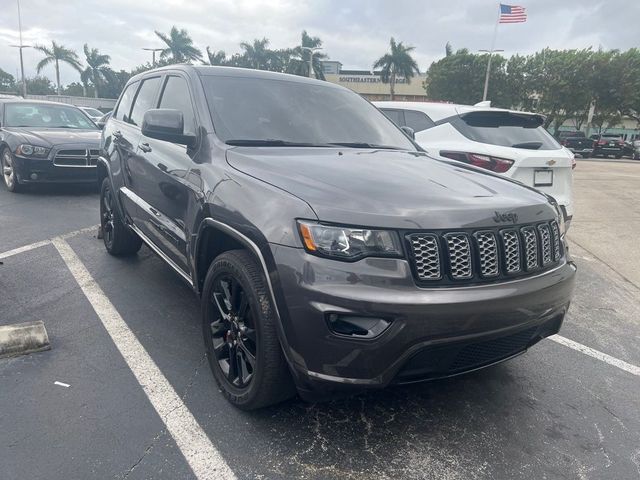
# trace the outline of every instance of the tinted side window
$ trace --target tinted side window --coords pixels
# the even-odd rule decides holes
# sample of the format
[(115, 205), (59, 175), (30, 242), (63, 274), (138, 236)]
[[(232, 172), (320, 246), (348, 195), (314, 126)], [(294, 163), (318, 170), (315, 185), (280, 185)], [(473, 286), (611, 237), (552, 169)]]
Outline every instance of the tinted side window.
[(403, 113), (401, 110), (389, 109), (381, 109), (384, 114), (399, 127), (404, 126), (405, 126)]
[(174, 109), (182, 112), (184, 119), (184, 133), (190, 135), (195, 135), (196, 131), (195, 124), (195, 115), (192, 104), (191, 99), (186, 80), (184, 78), (176, 76), (170, 76), (167, 79), (162, 95), (159, 108)]
[(128, 116), (131, 109), (131, 105), (137, 88), (139, 86), (139, 82), (134, 82), (127, 87), (121, 97), (121, 99), (113, 115), (113, 117), (119, 120), (128, 121)]
[(409, 110), (405, 110), (404, 113), (406, 125), (407, 126), (413, 129), (416, 133), (427, 129), (436, 125), (426, 114), (422, 112)]
[(155, 101), (157, 92), (160, 82), (160, 77), (154, 77), (149, 79), (144, 80), (136, 97), (129, 122), (137, 126), (141, 126), (144, 113), (150, 109), (155, 108)]

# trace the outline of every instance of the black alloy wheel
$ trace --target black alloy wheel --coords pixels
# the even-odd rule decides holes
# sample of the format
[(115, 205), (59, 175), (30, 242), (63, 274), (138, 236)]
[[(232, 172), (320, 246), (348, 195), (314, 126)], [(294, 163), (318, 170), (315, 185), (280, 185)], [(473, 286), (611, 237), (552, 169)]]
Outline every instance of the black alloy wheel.
[(121, 219), (117, 208), (115, 195), (109, 178), (108, 177), (103, 180), (100, 190), (100, 226), (102, 231), (103, 241), (106, 249), (111, 255), (118, 256), (122, 256), (135, 254), (141, 247), (142, 241)]

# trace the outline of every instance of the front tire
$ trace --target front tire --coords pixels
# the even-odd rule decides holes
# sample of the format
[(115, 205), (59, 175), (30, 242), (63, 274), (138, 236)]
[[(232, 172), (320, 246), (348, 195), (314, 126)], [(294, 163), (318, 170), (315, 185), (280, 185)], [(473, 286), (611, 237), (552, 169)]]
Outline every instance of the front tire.
[(13, 155), (11, 151), (8, 147), (5, 147), (0, 158), (0, 169), (5, 185), (10, 192), (17, 193), (23, 190), (23, 185), (19, 183), (19, 182), (15, 168), (15, 163)]
[(252, 410), (275, 404), (292, 397), (296, 392), (277, 336), (275, 312), (259, 265), (249, 253), (243, 250), (232, 250), (222, 254), (213, 261), (207, 273), (202, 294), (202, 323), (205, 346), (211, 370), (224, 395), (230, 403), (243, 410)]
[(100, 191), (100, 210), (101, 228), (104, 244), (106, 249), (111, 255), (118, 256), (132, 255), (138, 252), (142, 244), (142, 240), (130, 229), (125, 225), (118, 212), (116, 201), (112, 186), (108, 177), (103, 180)]

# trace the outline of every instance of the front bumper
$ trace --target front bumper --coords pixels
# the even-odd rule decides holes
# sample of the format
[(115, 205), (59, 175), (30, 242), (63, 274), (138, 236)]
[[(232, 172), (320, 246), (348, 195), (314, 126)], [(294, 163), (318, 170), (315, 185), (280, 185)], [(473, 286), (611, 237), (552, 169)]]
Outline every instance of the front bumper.
[(37, 183), (97, 183), (97, 170), (96, 166), (84, 166), (80, 167), (60, 166), (54, 165), (52, 159), (34, 159), (14, 156), (14, 167), (16, 171), (19, 182), (24, 184)]
[[(280, 300), (278, 307), (283, 321), (284, 347), (301, 394), (309, 398), (365, 388), (379, 388), (394, 383), (404, 383), (453, 375), (491, 364), (522, 352), (537, 341), (558, 331), (569, 305), (574, 286), (576, 268), (571, 261), (564, 262), (553, 270), (531, 277), (502, 283), (452, 288), (420, 288), (415, 285), (408, 261), (401, 259), (368, 258), (352, 264), (315, 257), (301, 249), (271, 245), (278, 272), (277, 287)], [(330, 313), (349, 314), (385, 319), (391, 322), (388, 329), (374, 339), (348, 338), (334, 334), (328, 326), (327, 317)], [(477, 357), (483, 351), (498, 353)], [(465, 362), (461, 356), (477, 356)]]
[(585, 155), (589, 155), (593, 154), (594, 150), (593, 148), (573, 148), (569, 147), (569, 149), (572, 153), (576, 154)]

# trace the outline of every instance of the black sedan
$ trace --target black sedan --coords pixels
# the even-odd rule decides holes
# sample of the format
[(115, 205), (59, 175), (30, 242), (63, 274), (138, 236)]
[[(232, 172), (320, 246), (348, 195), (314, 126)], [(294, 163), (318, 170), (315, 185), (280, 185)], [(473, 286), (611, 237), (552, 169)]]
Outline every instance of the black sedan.
[(96, 126), (81, 110), (74, 106), (52, 102), (22, 100), (17, 98), (0, 99), (0, 164), (4, 183), (11, 192), (18, 192), (27, 183), (86, 183), (96, 182), (97, 178), (96, 166), (98, 158), (101, 132)]

